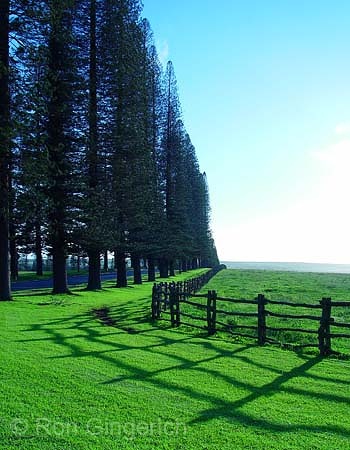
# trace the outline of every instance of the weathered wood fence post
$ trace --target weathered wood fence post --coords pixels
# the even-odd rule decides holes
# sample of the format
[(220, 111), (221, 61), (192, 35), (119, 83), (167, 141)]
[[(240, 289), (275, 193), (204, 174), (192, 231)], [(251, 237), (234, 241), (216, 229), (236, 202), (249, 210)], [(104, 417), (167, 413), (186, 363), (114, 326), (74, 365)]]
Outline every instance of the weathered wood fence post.
[(169, 305), (170, 299), (170, 291), (169, 282), (168, 284), (167, 282), (163, 284), (164, 290), (163, 288), (164, 300), (164, 307), (163, 305), (164, 311), (166, 310), (168, 305)]
[(154, 284), (152, 290), (152, 319), (153, 321), (157, 319), (157, 286), (158, 285)]
[(319, 349), (321, 356), (325, 356), (330, 355), (332, 351), (331, 348), (331, 337), (330, 333), (331, 317), (331, 311), (332, 305), (331, 298), (323, 298), (320, 302), (322, 309), (322, 313), (320, 321), (320, 326), (318, 331)]
[(170, 309), (171, 325), (173, 328), (175, 325), (175, 300), (176, 302), (175, 294), (175, 290), (173, 286), (170, 286), (169, 293), (169, 305)]
[(169, 303), (170, 309), (171, 323), (172, 327), (176, 327), (180, 326), (181, 321), (180, 316), (180, 291), (179, 286), (175, 285), (175, 283), (170, 286), (169, 295)]
[(156, 320), (160, 319), (162, 307), (162, 306), (163, 284), (158, 284), (154, 283), (152, 290), (152, 320)]
[(265, 297), (263, 294), (259, 294), (257, 298), (258, 304), (258, 345), (264, 345), (266, 342), (266, 313), (265, 309), (266, 301)]
[(216, 330), (216, 305), (217, 295), (216, 291), (208, 291), (207, 298), (207, 324), (208, 334), (211, 335), (215, 334)]
[(161, 313), (161, 302), (162, 290), (162, 286), (158, 285), (156, 283), (153, 285), (152, 292), (152, 320), (156, 320), (160, 319)]
[(216, 323), (217, 305), (217, 293), (214, 289), (212, 292), (212, 324), (211, 322), (212, 329), (211, 327), (212, 334), (215, 334), (216, 332)]
[(182, 286), (177, 285), (175, 289), (175, 326), (178, 327), (179, 327), (181, 323), (180, 306), (180, 295), (182, 292)]

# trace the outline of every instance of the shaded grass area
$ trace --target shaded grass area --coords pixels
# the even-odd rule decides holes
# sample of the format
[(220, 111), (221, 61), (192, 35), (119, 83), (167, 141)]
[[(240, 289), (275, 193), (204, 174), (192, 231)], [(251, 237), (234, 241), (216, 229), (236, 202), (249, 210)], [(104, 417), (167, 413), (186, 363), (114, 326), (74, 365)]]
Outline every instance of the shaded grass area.
[[(71, 296), (17, 296), (14, 302), (0, 304), (0, 391), (1, 407), (0, 448), (7, 449), (216, 449), (292, 449), (331, 448), (347, 448), (350, 436), (350, 395), (349, 362), (297, 354), (272, 347), (261, 348), (248, 344), (236, 344), (222, 339), (193, 337), (181, 329), (171, 330), (163, 322), (159, 328), (150, 322), (150, 283), (116, 290), (108, 282), (102, 292), (89, 293), (76, 288)], [(193, 277), (193, 272), (180, 277)]]

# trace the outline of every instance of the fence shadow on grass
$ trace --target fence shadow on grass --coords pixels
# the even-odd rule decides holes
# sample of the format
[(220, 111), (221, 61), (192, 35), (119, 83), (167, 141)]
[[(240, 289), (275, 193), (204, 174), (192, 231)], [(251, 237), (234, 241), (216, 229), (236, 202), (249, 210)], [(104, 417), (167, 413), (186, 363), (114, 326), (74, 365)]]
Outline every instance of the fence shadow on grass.
[[(219, 418), (264, 430), (283, 432), (299, 431), (333, 433), (350, 439), (350, 430), (338, 423), (322, 424), (277, 423), (263, 417), (259, 418), (244, 411), (244, 407), (281, 392), (322, 401), (350, 404), (349, 398), (329, 392), (318, 392), (288, 385), (290, 381), (306, 378), (315, 382), (333, 382), (331, 378), (311, 374), (310, 370), (323, 361), (321, 357), (293, 356), (299, 362), (288, 371), (281, 374), (281, 365), (279, 361), (267, 363), (255, 360), (256, 354), (250, 352), (257, 347), (253, 345), (233, 345), (228, 349), (215, 339), (205, 340), (182, 334), (175, 330), (171, 332), (152, 328), (143, 333), (141, 327), (139, 335), (131, 336), (129, 341), (119, 337), (126, 334), (119, 326), (143, 320), (143, 324), (147, 322), (147, 304), (144, 308), (123, 304), (111, 308), (111, 314), (116, 317), (116, 328), (104, 327), (90, 312), (56, 319), (40, 324), (33, 324), (24, 331), (35, 335), (20, 342), (31, 342), (50, 341), (63, 347), (68, 353), (49, 357), (53, 361), (57, 359), (94, 357), (110, 371), (110, 365), (115, 366), (116, 376), (105, 380), (100, 384), (114, 386), (126, 380), (140, 382), (164, 391), (164, 395), (170, 392), (209, 404), (208, 408), (199, 412), (198, 416), (189, 420), (189, 424), (193, 426)], [(235, 400), (228, 400), (224, 394), (203, 391), (195, 382), (190, 387), (187, 383), (181, 384), (181, 373), (189, 370), (206, 377), (209, 383), (226, 383), (242, 389), (242, 397)], [(225, 373), (215, 363), (229, 358), (229, 364), (236, 366), (243, 363), (249, 368), (244, 370), (260, 370), (271, 380), (259, 387), (255, 383), (246, 381), (240, 371), (237, 376)], [(133, 350), (145, 352), (144, 358), (139, 359), (133, 357)], [(179, 346), (189, 346), (185, 356), (178, 354)], [(77, 334), (73, 336), (66, 336), (64, 330), (77, 329)], [(131, 352), (130, 358), (125, 358), (125, 352)], [(35, 338), (37, 331), (45, 335)], [(350, 385), (346, 381), (342, 380), (343, 385)], [(147, 367), (148, 359), (153, 362)], [(265, 351), (279, 351), (269, 349)]]

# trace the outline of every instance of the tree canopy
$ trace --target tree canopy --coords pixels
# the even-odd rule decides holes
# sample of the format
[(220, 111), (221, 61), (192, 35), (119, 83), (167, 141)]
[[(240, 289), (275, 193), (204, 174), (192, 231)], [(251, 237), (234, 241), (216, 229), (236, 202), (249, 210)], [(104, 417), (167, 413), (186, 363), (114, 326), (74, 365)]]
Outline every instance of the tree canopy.
[(125, 258), (130, 257), (134, 271), (134, 283), (141, 283), (140, 261), (147, 260), (149, 280), (154, 280), (156, 265), (163, 276), (173, 273), (175, 267), (185, 270), (200, 266), (214, 266), (218, 261), (210, 227), (210, 212), (208, 188), (205, 173), (201, 173), (194, 146), (184, 126), (173, 63), (169, 61), (164, 70), (159, 61), (150, 24), (142, 15), (142, 6), (139, 0), (14, 0), (1, 2), (0, 65), (0, 300), (11, 299), (9, 276), (16, 278), (18, 253), (35, 253), (38, 273), (42, 273), (42, 258), (44, 253), (52, 255), (53, 265), (54, 293), (67, 292), (66, 260), (69, 255), (87, 255), (89, 262), (89, 276), (88, 289), (100, 289), (100, 256), (109, 252), (115, 253), (118, 286), (126, 286)]

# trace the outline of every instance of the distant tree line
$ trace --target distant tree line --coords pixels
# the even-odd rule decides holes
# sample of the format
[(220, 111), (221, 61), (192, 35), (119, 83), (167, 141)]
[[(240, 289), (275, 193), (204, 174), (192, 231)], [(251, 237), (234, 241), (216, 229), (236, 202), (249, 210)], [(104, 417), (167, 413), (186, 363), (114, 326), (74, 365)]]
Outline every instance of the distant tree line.
[(130, 256), (134, 272), (134, 283), (141, 283), (140, 260), (147, 260), (149, 281), (155, 280), (155, 266), (163, 277), (174, 274), (175, 267), (185, 270), (202, 266), (214, 266), (218, 261), (209, 223), (210, 210), (206, 177), (200, 170), (194, 147), (183, 123), (174, 69), (170, 61), (164, 70), (159, 61), (150, 25), (141, 15), (141, 0), (1, 0), (0, 5), (0, 300), (11, 299), (10, 274), (15, 280), (18, 273), (17, 261), (19, 253), (35, 253), (37, 272), (41, 275), (43, 252), (50, 252), (53, 262), (53, 293), (67, 293), (66, 259), (68, 255), (87, 255), (89, 260), (88, 290), (101, 288), (100, 276), (101, 256), (114, 251), (117, 271), (117, 287), (123, 287), (127, 284), (125, 259)]

